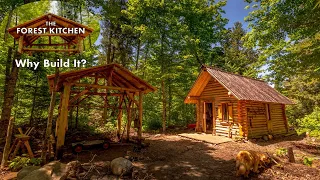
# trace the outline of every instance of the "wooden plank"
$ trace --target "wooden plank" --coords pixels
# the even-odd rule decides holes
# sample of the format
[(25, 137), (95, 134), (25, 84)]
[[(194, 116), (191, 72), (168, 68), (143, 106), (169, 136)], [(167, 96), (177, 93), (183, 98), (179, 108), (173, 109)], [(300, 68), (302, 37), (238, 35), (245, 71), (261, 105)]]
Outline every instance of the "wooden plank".
[[(93, 95), (106, 96), (104, 95), (113, 96), (121, 96), (124, 94), (122, 93), (112, 93), (98, 92), (89, 92), (91, 91), (87, 92), (86, 94)], [(71, 94), (78, 94), (82, 92), (83, 91), (71, 91)]]
[[(62, 46), (69, 45), (69, 43), (64, 43), (50, 44), (50, 41), (49, 44), (29, 44), (32, 46), (41, 46), (39, 47), (44, 46)], [(51, 36), (48, 37), (51, 38)]]
[(61, 101), (61, 107), (60, 112), (57, 123), (56, 136), (57, 136), (56, 149), (56, 153), (57, 155), (61, 153), (61, 148), (64, 144), (65, 140), (65, 134), (67, 130), (68, 120), (68, 108), (70, 93), (71, 88), (71, 84), (69, 83), (65, 83), (64, 86), (63, 97)]
[(23, 48), (22, 51), (33, 51), (48, 52), (75, 52), (79, 50), (77, 49), (49, 49), (33, 48)]
[(105, 86), (90, 84), (74, 83), (71, 85), (78, 87), (89, 87), (101, 89), (119, 90), (125, 91), (138, 92), (140, 91), (136, 89), (126, 88), (111, 86)]

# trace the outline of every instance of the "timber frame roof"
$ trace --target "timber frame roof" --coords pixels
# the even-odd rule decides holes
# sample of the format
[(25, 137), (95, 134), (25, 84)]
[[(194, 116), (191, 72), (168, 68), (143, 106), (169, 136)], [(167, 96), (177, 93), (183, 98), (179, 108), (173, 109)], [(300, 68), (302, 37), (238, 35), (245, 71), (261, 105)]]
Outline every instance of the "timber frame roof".
[[(18, 50), (19, 53), (28, 52), (31, 54), (33, 52), (67, 52), (71, 54), (82, 53), (83, 49), (83, 40), (92, 33), (94, 29), (71, 20), (51, 13), (49, 13), (34, 19), (28, 21), (12, 28), (8, 29), (8, 31), (15, 39), (19, 39), (19, 43)], [(75, 33), (71, 34), (57, 33), (50, 33), (49, 34), (47, 30), (46, 33), (42, 33), (36, 34), (37, 33), (27, 34), (17, 33), (17, 28), (47, 28), (46, 22), (56, 22), (55, 26), (50, 26), (50, 29), (65, 28), (80, 28), (85, 29), (85, 33)], [(63, 41), (63, 43), (51, 43), (51, 36), (56, 36), (60, 37)], [(40, 44), (35, 41), (42, 37), (48, 37), (48, 43)], [(53, 47), (55, 48), (31, 48), (34, 47), (47, 47)], [(60, 46), (62, 48), (56, 48)]]
[[(154, 92), (156, 88), (132, 73), (130, 71), (118, 64), (109, 64), (107, 65), (97, 66), (78, 70), (74, 70), (66, 72), (60, 73), (56, 88), (57, 91), (61, 91), (64, 83), (72, 83), (76, 84), (76, 82), (81, 79), (87, 77), (93, 77), (106, 79), (108, 81), (107, 84), (109, 86), (100, 85), (96, 84), (96, 87), (99, 88), (108, 89), (108, 87), (112, 87), (117, 90), (123, 90), (136, 92), (141, 91), (145, 93)], [(55, 75), (47, 75), (50, 89), (51, 92), (53, 90)], [(77, 84), (79, 86), (86, 86), (86, 84)]]
[(206, 66), (202, 66), (202, 70), (199, 75), (185, 99), (184, 103), (197, 103), (192, 97), (199, 97), (207, 84), (213, 78), (215, 79), (237, 99), (239, 100), (256, 101), (270, 103), (291, 104), (295, 104), (291, 100), (278, 92), (264, 81), (243, 76), (224, 71), (217, 68)]
[[(85, 28), (85, 34), (79, 34), (79, 36), (85, 37), (89, 35), (89, 34), (93, 32), (93, 29), (89, 27), (76, 22), (66, 18), (50, 13), (44, 15), (34, 19), (24, 22), (24, 23), (14, 27), (8, 29), (8, 32), (16, 39), (17, 39), (23, 34), (17, 34), (16, 29), (17, 31), (17, 28), (40, 28), (46, 27), (46, 21), (55, 21), (57, 25), (57, 27), (76, 28)], [(70, 41), (75, 44), (77, 44), (77, 39), (74, 37), (77, 35), (72, 36), (65, 34), (66, 35), (61, 37), (67, 41)], [(35, 34), (34, 35), (30, 35), (26, 41), (23, 43), (31, 43), (33, 42), (40, 37), (39, 35)]]

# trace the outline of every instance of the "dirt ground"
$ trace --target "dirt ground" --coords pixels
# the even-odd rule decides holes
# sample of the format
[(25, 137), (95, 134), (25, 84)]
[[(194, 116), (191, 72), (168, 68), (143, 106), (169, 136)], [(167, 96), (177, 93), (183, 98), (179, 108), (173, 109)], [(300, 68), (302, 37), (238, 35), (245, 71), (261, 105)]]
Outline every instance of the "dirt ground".
[[(302, 157), (305, 156), (311, 157), (320, 156), (320, 145), (308, 140), (302, 138), (298, 136), (280, 137), (270, 141), (256, 140), (236, 142), (234, 141), (216, 145), (202, 142), (178, 136), (176, 133), (171, 134), (144, 134), (146, 142), (150, 143), (150, 146), (142, 150), (139, 157), (134, 163), (135, 169), (138, 173), (137, 179), (193, 179), (199, 179), (203, 180), (208, 179), (243, 179), (235, 177), (235, 158), (238, 152), (242, 150), (254, 150), (274, 154), (278, 148), (286, 148), (292, 146), (296, 157), (296, 163), (289, 163), (286, 157), (280, 158), (284, 167), (273, 166), (258, 174), (250, 173), (250, 179), (320, 179), (320, 170), (302, 164)], [(83, 163), (88, 162), (92, 159), (93, 155), (96, 154), (94, 161), (110, 161), (117, 157), (126, 156), (128, 151), (132, 152), (133, 146), (123, 145), (112, 145), (109, 150), (102, 150), (96, 149), (81, 153), (76, 156), (67, 153), (63, 161), (67, 162), (76, 159)]]
[[(309, 167), (302, 164), (301, 160), (303, 156), (320, 157), (320, 144), (297, 136), (281, 137), (276, 138), (270, 141), (258, 140), (253, 141), (229, 142), (217, 145), (210, 144), (181, 137), (176, 134), (168, 134), (164, 135), (158, 134), (144, 134), (145, 141), (150, 143), (149, 147), (145, 148), (139, 153), (139, 157), (134, 162), (135, 179), (178, 179), (189, 180), (199, 179), (203, 180), (210, 179), (243, 179), (235, 177), (235, 157), (240, 150), (254, 150), (274, 154), (278, 148), (286, 148), (292, 145), (297, 163), (288, 163), (286, 157), (280, 158), (283, 168), (275, 165), (258, 174), (250, 173), (250, 179), (316, 179), (320, 179), (320, 169)], [(82, 163), (89, 162), (95, 154), (93, 161), (97, 162), (102, 161), (110, 161), (115, 158), (119, 157), (123, 157), (133, 150), (133, 145), (125, 145), (113, 144), (110, 149), (106, 150), (99, 149), (93, 149), (82, 152), (78, 155), (74, 155), (70, 152), (66, 152), (62, 161), (66, 163), (73, 160), (78, 160)]]

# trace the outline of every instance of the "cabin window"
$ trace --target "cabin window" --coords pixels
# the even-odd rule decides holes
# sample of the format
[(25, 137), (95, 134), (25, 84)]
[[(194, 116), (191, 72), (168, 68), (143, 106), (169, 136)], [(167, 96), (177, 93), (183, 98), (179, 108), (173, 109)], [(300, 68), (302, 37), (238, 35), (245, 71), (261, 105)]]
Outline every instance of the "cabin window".
[(218, 116), (219, 120), (226, 121), (228, 122), (229, 121), (233, 119), (232, 104), (233, 103), (220, 103), (222, 104), (218, 106)]
[(266, 104), (265, 107), (266, 105), (266, 112), (267, 120), (271, 120), (270, 106), (270, 104)]

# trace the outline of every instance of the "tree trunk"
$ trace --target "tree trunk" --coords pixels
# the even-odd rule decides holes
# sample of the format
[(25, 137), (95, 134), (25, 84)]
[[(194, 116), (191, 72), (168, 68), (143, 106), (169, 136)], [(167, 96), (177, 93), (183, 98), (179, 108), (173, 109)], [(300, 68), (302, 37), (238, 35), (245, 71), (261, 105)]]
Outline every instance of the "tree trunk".
[[(46, 164), (48, 155), (47, 157), (48, 144), (50, 141), (50, 136), (52, 133), (52, 127), (53, 115), (56, 102), (56, 85), (58, 81), (59, 75), (59, 67), (56, 67), (55, 72), (54, 86), (53, 90), (51, 94), (51, 98), (48, 115), (47, 126), (46, 131), (45, 138), (43, 142), (42, 151), (41, 155), (42, 163)], [(50, 153), (49, 156), (50, 158)]]
[(8, 18), (8, 22), (7, 20), (4, 36), (4, 42), (6, 42), (8, 37), (8, 29), (9, 29), (12, 18), (13, 12), (13, 7), (9, 12)]
[(165, 87), (165, 83), (163, 79), (161, 83), (162, 95), (162, 107), (163, 105), (162, 110), (162, 124), (163, 132), (167, 131), (166, 130), (166, 116), (167, 118), (166, 113), (166, 98)]
[(108, 39), (107, 52), (107, 64), (110, 64), (111, 62), (111, 41), (112, 33), (111, 29), (109, 29), (109, 32), (110, 30)]
[(115, 46), (112, 46), (112, 51), (111, 62), (109, 63), (113, 63), (114, 62), (115, 52), (115, 48), (116, 50)]
[[(162, 128), (164, 133), (166, 130), (166, 116), (167, 118), (166, 109), (166, 98), (165, 85), (165, 81), (164, 77), (162, 77), (161, 83), (162, 99)], [(167, 59), (163, 58), (164, 53), (164, 43), (165, 35), (163, 32), (161, 35), (161, 42), (160, 57), (164, 59), (162, 59), (161, 68), (161, 72), (163, 76), (165, 73), (166, 73), (165, 68), (165, 61), (163, 61)]]
[(38, 84), (39, 79), (39, 75), (37, 74), (36, 80), (36, 84), (34, 88), (33, 99), (32, 104), (32, 108), (29, 121), (29, 126), (32, 126), (33, 122), (33, 118), (34, 118), (33, 116), (35, 107), (35, 103), (37, 94)]
[(79, 110), (79, 106), (76, 106), (76, 116), (75, 129), (79, 128), (78, 127), (78, 120)]
[(288, 147), (287, 151), (288, 149), (289, 162), (294, 163), (295, 163), (295, 159), (293, 151), (293, 148), (292, 147)]
[(168, 123), (166, 124), (171, 125), (172, 120), (171, 118), (172, 102), (172, 93), (171, 82), (171, 78), (169, 78), (168, 83), (169, 81), (168, 88), (168, 97), (169, 95), (168, 99), (169, 103), (168, 101)]
[(9, 155), (10, 148), (11, 144), (12, 133), (14, 124), (14, 118), (11, 117), (9, 121), (9, 123), (7, 131), (6, 141), (3, 153), (3, 155), (1, 163), (1, 169), (5, 167), (6, 166)]
[(72, 129), (72, 125), (73, 117), (74, 107), (71, 107), (70, 111), (69, 112), (69, 120), (70, 124), (69, 129)]
[(135, 69), (138, 70), (138, 66), (140, 53), (140, 47), (141, 45), (140, 36), (139, 34), (138, 39), (137, 53), (136, 60), (136, 65)]
[(10, 73), (12, 57), (12, 47), (8, 47), (8, 52), (6, 64), (5, 79), (4, 94), (5, 96), (7, 88), (7, 87), (10, 77)]
[(144, 60), (143, 73), (143, 78), (145, 78), (145, 73), (147, 64), (147, 60), (149, 51), (148, 43), (146, 43), (145, 47), (146, 45), (146, 51), (144, 56)]
[[(0, 122), (1, 123), (0, 128), (0, 138), (5, 136), (6, 132), (5, 127), (7, 127), (11, 114), (12, 109), (13, 105), (14, 99), (15, 94), (14, 94), (18, 77), (19, 72), (19, 68), (16, 65), (15, 61), (12, 61), (12, 67), (10, 77), (8, 80), (6, 91), (4, 98), (2, 109), (1, 117)], [(18, 60), (20, 58), (20, 54), (16, 54), (15, 56)]]

